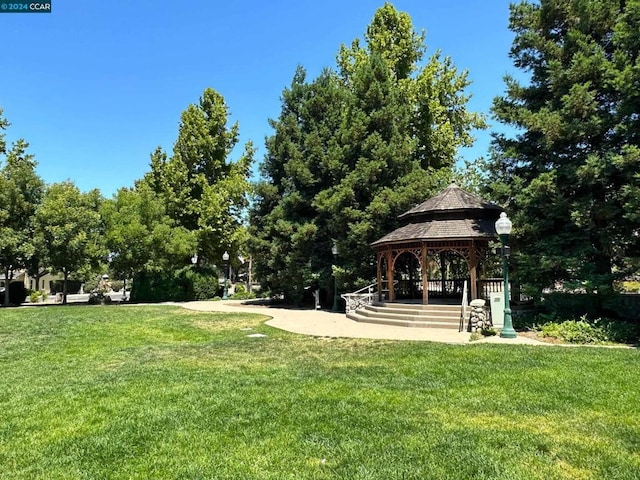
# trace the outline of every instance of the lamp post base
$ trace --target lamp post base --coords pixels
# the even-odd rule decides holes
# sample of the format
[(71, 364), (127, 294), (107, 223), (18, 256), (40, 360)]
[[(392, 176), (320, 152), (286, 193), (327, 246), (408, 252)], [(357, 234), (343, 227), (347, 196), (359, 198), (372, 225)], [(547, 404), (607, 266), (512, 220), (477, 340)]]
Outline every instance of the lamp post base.
[(517, 334), (515, 330), (514, 331), (513, 328), (511, 330), (507, 330), (503, 329), (500, 334), (500, 337), (503, 338), (517, 338)]
[(517, 338), (517, 334), (512, 325), (511, 310), (506, 308), (504, 312), (504, 316), (503, 329), (501, 330), (500, 337), (503, 338)]

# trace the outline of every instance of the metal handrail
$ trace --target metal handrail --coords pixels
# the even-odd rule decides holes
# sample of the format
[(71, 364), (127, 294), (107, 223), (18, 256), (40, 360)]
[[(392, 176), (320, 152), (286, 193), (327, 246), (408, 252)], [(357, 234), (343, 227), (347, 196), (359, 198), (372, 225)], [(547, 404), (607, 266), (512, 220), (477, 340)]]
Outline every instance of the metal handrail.
[(368, 293), (372, 293), (373, 289), (377, 284), (378, 283), (373, 283), (360, 289), (356, 291), (351, 293), (352, 294), (359, 294), (364, 291), (367, 290)]
[(345, 301), (346, 309), (346, 313), (349, 313), (363, 307), (367, 305), (371, 305), (373, 302), (375, 294), (374, 295), (373, 289), (378, 283), (373, 283), (358, 290), (354, 292), (346, 294), (342, 294), (341, 296)]
[(465, 281), (463, 287), (463, 293), (461, 305), (461, 314), (459, 326), (459, 333), (464, 329), (464, 322), (466, 318), (466, 311), (468, 303), (468, 283), (469, 282)]
[[(345, 300), (346, 308), (346, 314), (368, 305), (372, 305), (377, 294), (374, 287), (377, 287), (377, 283), (373, 283), (352, 293), (342, 294), (341, 297)], [(394, 280), (394, 285), (398, 283), (398, 280)]]

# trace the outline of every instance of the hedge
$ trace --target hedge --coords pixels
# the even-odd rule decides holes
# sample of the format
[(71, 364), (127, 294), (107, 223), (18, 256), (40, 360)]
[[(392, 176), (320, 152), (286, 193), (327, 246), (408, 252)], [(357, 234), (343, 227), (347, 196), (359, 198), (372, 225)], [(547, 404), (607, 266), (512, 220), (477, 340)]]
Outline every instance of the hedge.
[(207, 300), (221, 294), (222, 289), (219, 284), (218, 275), (216, 270), (189, 266), (178, 270), (166, 271), (141, 272), (134, 277), (130, 298), (132, 302), (152, 302), (175, 301)]

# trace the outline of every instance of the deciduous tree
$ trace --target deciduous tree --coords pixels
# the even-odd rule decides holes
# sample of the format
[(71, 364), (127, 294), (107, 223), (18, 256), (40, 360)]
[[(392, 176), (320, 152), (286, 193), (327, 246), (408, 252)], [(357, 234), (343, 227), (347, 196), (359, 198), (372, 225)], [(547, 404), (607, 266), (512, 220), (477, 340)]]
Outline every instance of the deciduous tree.
[[(0, 162), (0, 262), (4, 275), (5, 285), (9, 285), (13, 271), (26, 267), (35, 253), (34, 236), (34, 217), (36, 209), (42, 198), (44, 187), (43, 182), (36, 172), (36, 163), (33, 156), (27, 153), (28, 144), (22, 139), (15, 141), (7, 153), (3, 130), (8, 126), (8, 122), (4, 120), (0, 108), (0, 155), (6, 154), (5, 162)], [(5, 305), (9, 304), (9, 295), (4, 295)]]
[(135, 189), (123, 188), (117, 191), (113, 198), (103, 202), (100, 211), (105, 227), (104, 240), (110, 256), (109, 266), (112, 272), (125, 280), (134, 278), (135, 274), (144, 270), (151, 271), (182, 267), (196, 250), (196, 239), (194, 233), (181, 226), (176, 226), (175, 221), (169, 218), (165, 211), (165, 206), (160, 197), (151, 190), (146, 184), (142, 183)]
[(71, 181), (52, 184), (48, 187), (43, 200), (36, 213), (36, 227), (43, 240), (48, 265), (64, 275), (63, 301), (66, 305), (67, 289), (67, 281), (71, 273), (77, 272), (88, 267), (96, 267), (102, 261), (106, 260), (106, 250), (103, 237), (104, 229), (99, 210), (102, 198), (98, 189), (83, 194)]
[(197, 236), (197, 252), (200, 259), (214, 263), (219, 260), (225, 250), (237, 252), (239, 248), (238, 239), (243, 236), (238, 233), (243, 223), (243, 213), (248, 201), (250, 168), (253, 160), (254, 149), (250, 141), (246, 144), (243, 152), (235, 162), (230, 158), (238, 141), (238, 123), (228, 126), (228, 108), (222, 96), (210, 87), (203, 92), (198, 104), (189, 105), (182, 115), (177, 139), (170, 159), (160, 148), (152, 155), (151, 170), (142, 181), (147, 184), (161, 197), (167, 208), (167, 213), (175, 222)]

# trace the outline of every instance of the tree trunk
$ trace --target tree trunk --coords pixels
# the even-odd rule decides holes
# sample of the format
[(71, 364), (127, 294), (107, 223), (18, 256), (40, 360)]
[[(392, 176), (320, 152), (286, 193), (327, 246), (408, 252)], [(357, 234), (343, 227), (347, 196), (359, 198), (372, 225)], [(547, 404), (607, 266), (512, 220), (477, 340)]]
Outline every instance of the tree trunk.
[(10, 280), (9, 273), (9, 268), (5, 269), (5, 281), (4, 302), (4, 306), (9, 306), (10, 304), (9, 291), (9, 278)]
[(63, 272), (64, 276), (63, 285), (63, 297), (62, 304), (65, 305), (67, 304), (67, 285), (68, 273), (66, 269), (64, 269)]

